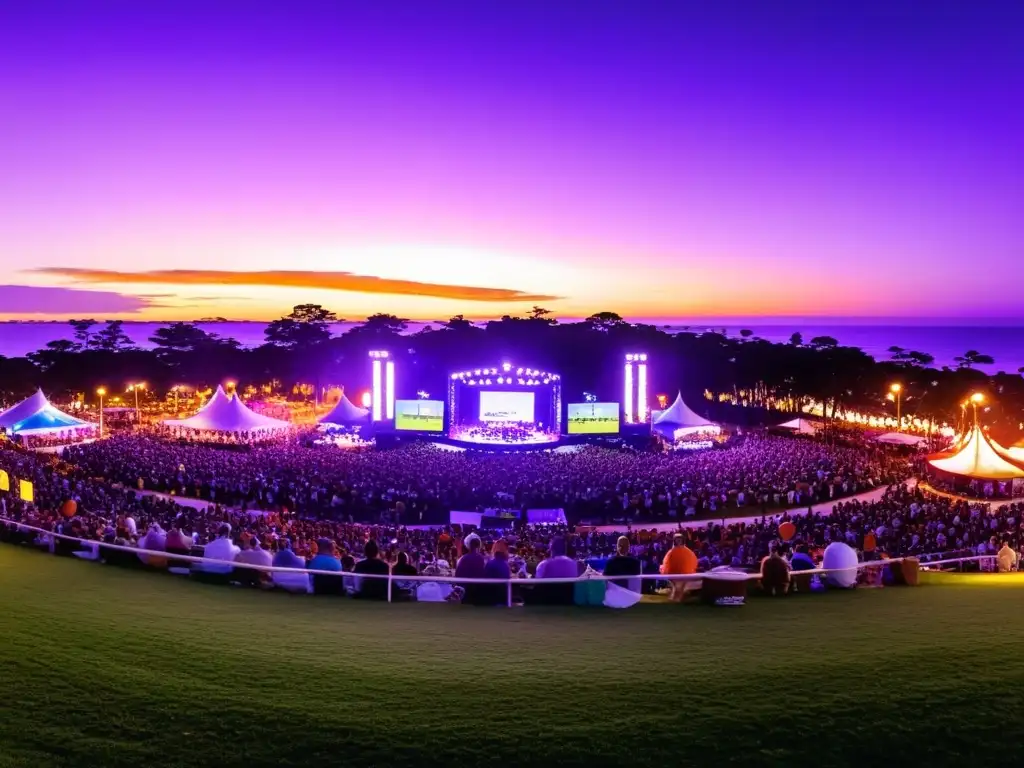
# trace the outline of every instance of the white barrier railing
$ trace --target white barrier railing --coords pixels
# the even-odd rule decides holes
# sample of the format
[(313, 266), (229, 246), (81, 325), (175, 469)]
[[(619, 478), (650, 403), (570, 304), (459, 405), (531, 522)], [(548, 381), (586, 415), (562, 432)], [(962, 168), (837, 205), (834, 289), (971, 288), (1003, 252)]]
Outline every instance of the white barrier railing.
[[(229, 566), (233, 569), (246, 569), (271, 574), (275, 573), (340, 578), (369, 579), (387, 579), (387, 601), (392, 602), (392, 586), (394, 582), (449, 583), (455, 585), (474, 584), (507, 585), (507, 606), (512, 607), (512, 588), (516, 585), (527, 587), (595, 581), (632, 581), (701, 582), (706, 578), (715, 578), (715, 572), (704, 572), (693, 574), (648, 574), (607, 576), (602, 574), (541, 579), (513, 577), (507, 579), (462, 577), (418, 574), (408, 575), (358, 573), (349, 571), (333, 571), (260, 565), (208, 557), (174, 553), (163, 550), (151, 550), (70, 536), (0, 517), (0, 524), (14, 525), (19, 531), (29, 531), (44, 537), (74, 542), (83, 547), (130, 553), (134, 555), (197, 564), (210, 564), (222, 569)], [(975, 555), (922, 563), (917, 556), (910, 556), (859, 562), (852, 568), (819, 568), (791, 571), (791, 575), (823, 575), (876, 568), (910, 559), (918, 560), (920, 567), (926, 569), (938, 566), (985, 560), (996, 560), (996, 555)], [(761, 580), (761, 572), (729, 571), (733, 574), (741, 574), (749, 581)], [(218, 575), (230, 575), (230, 572), (210, 571)]]

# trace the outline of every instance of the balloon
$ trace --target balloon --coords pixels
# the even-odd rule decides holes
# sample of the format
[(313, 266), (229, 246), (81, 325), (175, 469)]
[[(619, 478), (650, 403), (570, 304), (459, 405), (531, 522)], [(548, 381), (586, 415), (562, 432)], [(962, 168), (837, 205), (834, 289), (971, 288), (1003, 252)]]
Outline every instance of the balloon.
[(66, 518), (70, 518), (74, 517), (77, 511), (77, 503), (74, 499), (69, 499), (62, 504), (61, 511), (62, 516)]
[(856, 585), (858, 560), (857, 552), (843, 542), (832, 542), (825, 550), (823, 561), (823, 568), (834, 572), (826, 576), (827, 584), (841, 588), (851, 588)]
[(784, 541), (790, 541), (796, 535), (796, 528), (795, 524), (789, 521), (781, 523), (778, 530), (780, 538)]

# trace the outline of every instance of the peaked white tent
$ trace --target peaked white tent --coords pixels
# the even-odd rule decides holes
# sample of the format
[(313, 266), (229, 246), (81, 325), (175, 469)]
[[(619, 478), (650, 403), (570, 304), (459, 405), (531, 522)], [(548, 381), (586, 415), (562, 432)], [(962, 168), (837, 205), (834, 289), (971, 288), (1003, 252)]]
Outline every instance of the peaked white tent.
[(799, 417), (783, 423), (776, 426), (779, 429), (791, 430), (799, 434), (816, 434), (820, 425), (816, 422)]
[(930, 458), (928, 462), (932, 467), (951, 474), (977, 479), (997, 480), (1024, 479), (1024, 465), (1011, 458), (1007, 451), (989, 438), (979, 426), (975, 425), (960, 447), (955, 452), (938, 454)]
[(17, 404), (0, 413), (0, 426), (6, 429), (9, 434), (25, 436), (55, 434), (68, 431), (90, 430), (97, 428), (95, 424), (74, 417), (59, 410), (49, 402), (40, 388), (34, 394)]
[(927, 438), (921, 436), (898, 432), (890, 432), (880, 435), (874, 439), (876, 442), (893, 445), (900, 445), (914, 447), (919, 447), (927, 443)]
[(342, 426), (363, 424), (368, 423), (370, 413), (369, 409), (357, 407), (342, 393), (340, 400), (332, 410), (320, 420), (320, 424), (325, 424)]
[(670, 433), (677, 439), (688, 434), (699, 433), (706, 433), (713, 434), (721, 431), (719, 426), (699, 415), (687, 406), (679, 392), (673, 404), (659, 413), (652, 421), (652, 429), (664, 433)]
[(194, 415), (184, 419), (163, 421), (164, 425), (171, 428), (195, 431), (224, 432), (250, 434), (258, 432), (277, 432), (289, 429), (292, 425), (288, 422), (275, 419), (253, 412), (236, 396), (228, 396), (219, 385), (217, 390), (208, 402)]

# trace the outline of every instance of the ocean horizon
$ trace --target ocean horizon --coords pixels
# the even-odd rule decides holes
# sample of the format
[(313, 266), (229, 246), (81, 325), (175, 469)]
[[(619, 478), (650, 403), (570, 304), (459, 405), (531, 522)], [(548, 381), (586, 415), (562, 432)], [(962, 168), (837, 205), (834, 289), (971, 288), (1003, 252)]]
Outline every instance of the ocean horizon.
[[(890, 360), (889, 347), (896, 346), (933, 355), (936, 367), (956, 365), (954, 358), (971, 349), (992, 356), (996, 363), (978, 368), (990, 374), (1000, 372), (1015, 373), (1024, 366), (1024, 325), (1021, 321), (985, 320), (937, 320), (937, 324), (925, 324), (920, 320), (877, 322), (873, 319), (773, 318), (703, 318), (699, 319), (653, 319), (635, 321), (649, 323), (669, 332), (689, 331), (693, 332), (722, 331), (731, 336), (739, 336), (741, 330), (750, 330), (754, 336), (776, 343), (788, 342), (793, 333), (801, 333), (805, 343), (816, 336), (832, 336), (842, 345), (856, 347), (878, 360)], [(21, 357), (44, 347), (49, 341), (74, 339), (73, 330), (67, 322), (53, 321), (0, 321), (0, 356)], [(264, 343), (265, 321), (227, 321), (194, 323), (207, 332), (236, 339), (243, 347), (251, 348)], [(153, 348), (149, 338), (158, 327), (166, 326), (168, 322), (124, 321), (124, 332), (140, 348)], [(332, 325), (332, 333), (339, 336), (358, 322), (340, 322)], [(415, 332), (427, 326), (438, 326), (438, 322), (409, 322), (409, 332)]]

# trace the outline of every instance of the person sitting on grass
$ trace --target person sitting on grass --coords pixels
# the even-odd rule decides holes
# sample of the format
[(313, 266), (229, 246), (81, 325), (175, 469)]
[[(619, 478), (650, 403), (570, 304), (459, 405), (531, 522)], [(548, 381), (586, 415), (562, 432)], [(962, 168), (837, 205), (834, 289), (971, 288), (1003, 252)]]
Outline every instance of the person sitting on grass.
[[(667, 576), (691, 575), (696, 573), (698, 564), (696, 554), (686, 545), (684, 534), (676, 533), (673, 538), (673, 547), (667, 552), (661, 565), (660, 572)], [(685, 580), (676, 580), (670, 579), (671, 588), (670, 599), (675, 602), (682, 602), (689, 582)]]
[[(274, 568), (306, 569), (306, 564), (303, 559), (296, 555), (288, 538), (281, 538), (278, 543), (278, 550), (273, 557), (271, 564)], [(310, 583), (308, 575), (304, 574), (289, 573), (274, 571), (272, 577), (272, 582), (276, 586), (291, 592), (303, 593), (308, 592)]]
[(790, 582), (790, 572), (789, 565), (777, 549), (763, 559), (761, 565), (761, 585), (766, 594), (773, 596), (788, 594)]
[[(379, 545), (372, 539), (364, 545), (364, 559), (355, 564), (354, 573), (382, 576), (390, 575), (390, 569), (387, 563), (379, 558)], [(388, 595), (388, 580), (383, 578), (357, 578), (356, 583), (356, 591), (355, 596), (363, 599), (386, 600)]]
[[(534, 581), (541, 582), (547, 579), (559, 579), (568, 578), (575, 579), (578, 575), (578, 563), (566, 555), (566, 542), (564, 537), (557, 536), (551, 540), (549, 556), (538, 564)], [(570, 605), (574, 603), (574, 585), (571, 581), (545, 585), (537, 584), (526, 594), (527, 602), (537, 604), (560, 605)]]
[[(254, 534), (248, 538), (247, 544), (235, 558), (236, 563), (268, 567), (272, 566), (273, 559), (270, 553), (261, 547), (259, 537)], [(271, 575), (269, 571), (263, 571), (251, 568), (235, 568), (235, 574), (236, 580), (245, 585), (267, 587), (271, 585)]]
[[(607, 561), (604, 570), (604, 576), (626, 576), (639, 577), (643, 571), (641, 561), (630, 554), (630, 542), (626, 536), (620, 536), (616, 543), (616, 554)], [(611, 582), (617, 586), (637, 592), (641, 592), (642, 580), (638, 578), (615, 580)]]
[(206, 562), (200, 564), (199, 571), (207, 577), (213, 576), (213, 580), (227, 581), (227, 577), (231, 575), (234, 569), (233, 563), (236, 557), (241, 550), (231, 539), (232, 528), (230, 524), (226, 523), (220, 526), (217, 538), (204, 547), (203, 557), (211, 560), (224, 561), (223, 565)]
[[(477, 579), (484, 578), (486, 562), (481, 552), (482, 542), (479, 536), (475, 534), (470, 534), (463, 543), (469, 548), (465, 555), (459, 558), (455, 572), (455, 576), (461, 578)], [(464, 602), (475, 605), (483, 604), (486, 591), (483, 584), (473, 583), (466, 583), (461, 585), (464, 590)]]
[[(391, 570), (393, 576), (417, 576), (417, 569), (409, 561), (408, 553), (399, 550), (395, 564)], [(398, 581), (396, 580), (393, 585), (393, 599), (410, 599), (411, 595), (415, 592), (417, 585), (417, 581)]]
[[(336, 554), (336, 546), (333, 540), (325, 538), (317, 539), (317, 554), (308, 563), (308, 570), (313, 571), (342, 572), (341, 563)], [(320, 573), (312, 573), (312, 586), (314, 594), (343, 595), (343, 578)]]
[[(486, 561), (483, 573), (483, 578), (507, 580), (511, 578), (511, 572), (508, 557), (508, 545), (504, 539), (499, 539), (494, 542), (491, 551), (492, 557)], [(508, 601), (508, 588), (505, 583), (477, 585), (482, 588), (481, 604), (492, 605), (506, 605)]]
[(1009, 542), (1004, 540), (1002, 545), (997, 554), (997, 561), (998, 571), (1002, 573), (1009, 572), (1016, 570), (1018, 561), (1018, 554), (1010, 547)]

